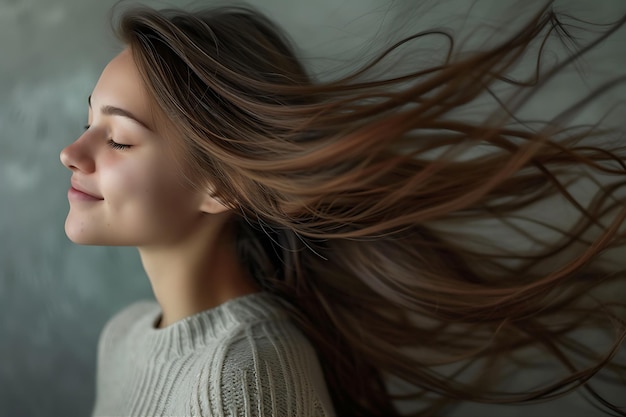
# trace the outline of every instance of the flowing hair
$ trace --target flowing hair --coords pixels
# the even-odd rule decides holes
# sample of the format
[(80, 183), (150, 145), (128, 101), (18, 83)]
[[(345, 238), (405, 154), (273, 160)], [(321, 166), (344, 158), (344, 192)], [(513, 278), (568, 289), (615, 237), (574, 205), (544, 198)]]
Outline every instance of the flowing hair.
[[(583, 386), (606, 412), (626, 413), (594, 390), (587, 381), (602, 370), (623, 378), (624, 366), (615, 359), (626, 335), (623, 294), (624, 267), (612, 265), (607, 255), (625, 249), (626, 173), (624, 133), (598, 123), (571, 125), (588, 104), (625, 81), (624, 77), (611, 79), (559, 113), (540, 122), (522, 118), (522, 109), (551, 81), (624, 26), (626, 15), (609, 24), (596, 26), (555, 13), (550, 2), (533, 14), (523, 26), (493, 45), (474, 51), (457, 51), (454, 37), (444, 30), (428, 30), (406, 37), (351, 73), (330, 81), (314, 80), (304, 68), (284, 34), (268, 18), (248, 7), (222, 7), (199, 11), (126, 9), (115, 23), (115, 33), (130, 49), (153, 101), (154, 110), (178, 156), (187, 179), (198, 188), (210, 184), (212, 192), (237, 214), (237, 251), (242, 262), (263, 289), (278, 295), (316, 348), (338, 416), (435, 414), (459, 402), (518, 403), (549, 399)], [(381, 77), (380, 73), (387, 60), (406, 46), (434, 36), (448, 39), (449, 47), (439, 63)], [(536, 385), (513, 391), (503, 389), (498, 383), (513, 370), (539, 365), (553, 363), (563, 369), (542, 373)], [(544, 63), (545, 52), (552, 39), (578, 45), (551, 66)], [(492, 110), (470, 119), (462, 115), (487, 99), (497, 104)], [(512, 76), (530, 56), (536, 64), (527, 78)], [(608, 336), (602, 343), (585, 343), (585, 329)], [(593, 38), (582, 44), (570, 31), (587, 29)], [(418, 410), (403, 409), (403, 404), (418, 404)]]

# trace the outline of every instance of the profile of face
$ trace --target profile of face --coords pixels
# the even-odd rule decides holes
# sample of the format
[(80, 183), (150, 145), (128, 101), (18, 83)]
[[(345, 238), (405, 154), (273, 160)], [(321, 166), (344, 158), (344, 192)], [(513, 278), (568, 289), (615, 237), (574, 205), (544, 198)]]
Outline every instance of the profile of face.
[(185, 238), (206, 215), (226, 210), (217, 201), (186, 184), (164, 137), (156, 131), (151, 114), (149, 96), (128, 47), (110, 61), (102, 73), (90, 97), (88, 128), (77, 140), (62, 150), (60, 157), (62, 162), (71, 172), (71, 187), (68, 192), (70, 207), (65, 224), (66, 235), (75, 243), (98, 245), (149, 246), (171, 245)]

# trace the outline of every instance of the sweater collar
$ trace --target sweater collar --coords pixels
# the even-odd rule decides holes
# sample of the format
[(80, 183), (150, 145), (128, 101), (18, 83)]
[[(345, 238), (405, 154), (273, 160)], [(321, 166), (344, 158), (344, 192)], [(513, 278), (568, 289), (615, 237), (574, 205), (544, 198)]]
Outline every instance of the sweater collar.
[(145, 340), (147, 344), (146, 348), (155, 356), (181, 356), (197, 350), (216, 342), (243, 325), (248, 325), (258, 322), (287, 317), (286, 311), (281, 307), (280, 302), (272, 295), (266, 292), (260, 292), (237, 297), (218, 306), (195, 314), (175, 322), (164, 328), (156, 328), (163, 312), (157, 304), (153, 310), (136, 323), (138, 331), (147, 333)]

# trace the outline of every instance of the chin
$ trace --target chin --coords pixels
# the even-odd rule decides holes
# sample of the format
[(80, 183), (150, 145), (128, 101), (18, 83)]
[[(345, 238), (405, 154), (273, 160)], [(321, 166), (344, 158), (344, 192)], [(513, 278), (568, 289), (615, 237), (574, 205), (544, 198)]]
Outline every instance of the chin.
[(113, 246), (136, 247), (141, 245), (141, 240), (136, 239), (135, 230), (125, 230), (129, 233), (123, 234), (119, 233), (119, 230), (112, 230), (99, 223), (95, 224), (72, 219), (68, 216), (65, 222), (65, 233), (69, 240), (78, 245), (101, 246)]
[(76, 244), (83, 245), (98, 245), (101, 244), (93, 239), (91, 239), (83, 233), (72, 228), (68, 228), (66, 224), (65, 231), (66, 235), (70, 241)]
[(65, 233), (69, 240), (76, 244), (83, 245), (108, 245), (102, 237), (85, 227), (83, 223), (75, 224), (76, 223), (71, 221), (67, 218), (65, 224)]

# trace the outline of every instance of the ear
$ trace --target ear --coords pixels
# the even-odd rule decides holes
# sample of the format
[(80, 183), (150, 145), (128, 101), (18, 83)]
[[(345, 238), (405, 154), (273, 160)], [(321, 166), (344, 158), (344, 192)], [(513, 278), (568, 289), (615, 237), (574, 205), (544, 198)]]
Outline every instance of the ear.
[(216, 197), (212, 191), (204, 193), (201, 199), (200, 208), (201, 211), (210, 214), (216, 214), (224, 212), (230, 210), (230, 207), (226, 205), (217, 197)]

